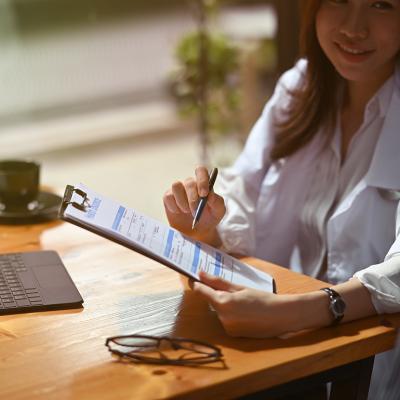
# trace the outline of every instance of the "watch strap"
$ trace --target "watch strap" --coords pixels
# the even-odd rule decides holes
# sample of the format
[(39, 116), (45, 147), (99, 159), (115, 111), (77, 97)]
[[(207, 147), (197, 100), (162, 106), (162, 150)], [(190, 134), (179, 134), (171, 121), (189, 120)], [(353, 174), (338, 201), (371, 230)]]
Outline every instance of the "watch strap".
[[(331, 312), (334, 318), (332, 325), (336, 325), (337, 324), (343, 319), (344, 315), (345, 304), (342, 298), (339, 293), (332, 289), (327, 287), (323, 288), (320, 289), (329, 295), (330, 305), (329, 307)], [(338, 304), (340, 304), (342, 310), (338, 310), (337, 307)]]

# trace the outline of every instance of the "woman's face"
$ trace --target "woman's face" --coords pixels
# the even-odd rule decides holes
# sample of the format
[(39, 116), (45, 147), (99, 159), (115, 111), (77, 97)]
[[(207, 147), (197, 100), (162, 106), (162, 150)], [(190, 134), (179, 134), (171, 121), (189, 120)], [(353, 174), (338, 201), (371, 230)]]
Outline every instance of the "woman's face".
[(385, 80), (391, 75), (398, 55), (400, 51), (400, 0), (323, 0), (316, 16), (316, 28), (318, 40), (324, 52), (337, 71), (344, 79), (360, 82), (374, 80)]

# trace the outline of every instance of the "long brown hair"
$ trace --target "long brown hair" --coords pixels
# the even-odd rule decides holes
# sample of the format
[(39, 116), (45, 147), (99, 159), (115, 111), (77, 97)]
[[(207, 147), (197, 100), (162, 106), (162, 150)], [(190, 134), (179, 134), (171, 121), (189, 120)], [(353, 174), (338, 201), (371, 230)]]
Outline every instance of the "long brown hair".
[[(307, 60), (307, 67), (302, 87), (288, 92), (291, 97), (290, 106), (287, 112), (287, 119), (277, 122), (277, 133), (271, 155), (272, 161), (291, 155), (309, 142), (315, 135), (322, 124), (326, 123), (332, 128), (337, 108), (336, 102), (338, 86), (341, 78), (323, 52), (318, 41), (316, 31), (316, 15), (322, 0), (302, 0), (301, 5), (302, 16), (300, 38), (300, 56)], [(327, 135), (332, 130), (327, 129)]]

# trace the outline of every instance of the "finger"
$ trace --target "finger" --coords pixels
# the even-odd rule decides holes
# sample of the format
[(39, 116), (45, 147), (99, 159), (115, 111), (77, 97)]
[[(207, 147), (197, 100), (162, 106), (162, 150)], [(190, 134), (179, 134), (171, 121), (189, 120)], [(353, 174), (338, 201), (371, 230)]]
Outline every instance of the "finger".
[(171, 189), (173, 195), (175, 200), (175, 202), (179, 210), (184, 213), (187, 214), (191, 212), (189, 205), (185, 187), (183, 183), (179, 181), (173, 183)]
[(235, 292), (244, 289), (244, 287), (239, 285), (237, 285), (222, 279), (206, 273), (207, 272), (201, 271), (199, 273), (199, 277), (201, 281), (202, 282), (208, 286), (216, 290), (231, 292)]
[(217, 301), (218, 292), (212, 288), (200, 282), (196, 281), (193, 284), (193, 291), (203, 296), (206, 300), (209, 303), (215, 308)]
[(188, 285), (191, 290), (195, 289), (194, 288), (194, 286), (195, 280), (193, 278), (189, 278), (188, 281)]
[(209, 191), (209, 175), (206, 167), (204, 166), (200, 166), (196, 168), (195, 172), (197, 184), (197, 189), (200, 197), (205, 197), (208, 195)]
[(223, 198), (217, 194), (213, 192), (210, 192), (207, 202), (207, 207), (209, 208), (210, 212), (216, 220), (221, 220), (225, 214), (226, 210), (225, 203)]
[(176, 203), (175, 198), (172, 192), (172, 190), (167, 190), (169, 191), (166, 191), (163, 197), (163, 201), (164, 207), (166, 211), (175, 214), (179, 214), (180, 212), (180, 210)]
[(197, 186), (195, 179), (191, 178), (187, 178), (184, 182), (184, 186), (186, 191), (186, 196), (188, 200), (188, 204), (192, 215), (194, 215), (196, 211), (198, 204), (199, 200), (199, 196)]

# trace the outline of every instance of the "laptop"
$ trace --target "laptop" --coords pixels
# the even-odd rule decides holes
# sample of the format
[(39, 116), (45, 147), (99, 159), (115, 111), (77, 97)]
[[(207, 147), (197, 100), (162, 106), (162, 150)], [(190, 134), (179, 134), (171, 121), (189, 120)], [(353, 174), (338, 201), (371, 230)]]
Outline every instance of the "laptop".
[(0, 254), (0, 315), (48, 310), (78, 308), (82, 308), (83, 299), (72, 280), (61, 260), (58, 254), (54, 251), (37, 251), (35, 252), (21, 252), (5, 254)]

